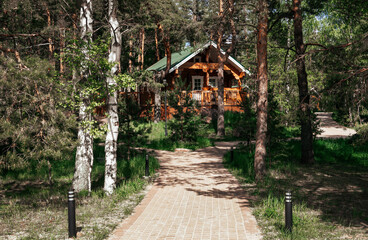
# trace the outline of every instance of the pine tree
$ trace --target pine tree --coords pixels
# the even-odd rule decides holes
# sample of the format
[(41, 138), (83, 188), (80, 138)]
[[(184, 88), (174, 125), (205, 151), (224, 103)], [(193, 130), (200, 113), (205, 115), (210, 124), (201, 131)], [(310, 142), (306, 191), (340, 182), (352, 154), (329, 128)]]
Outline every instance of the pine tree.
[(303, 56), (305, 53), (305, 47), (303, 39), (302, 13), (301, 8), (301, 0), (293, 0), (294, 22), (294, 36), (296, 52), (296, 66), (298, 78), (299, 94), (299, 100), (300, 114), (299, 118), (301, 123), (301, 162), (307, 164), (314, 163), (313, 141), (312, 120), (311, 112), (310, 107), (310, 96), (308, 86), (307, 74), (305, 68), (305, 57)]
[(257, 72), (258, 88), (257, 113), (257, 124), (256, 143), (254, 163), (255, 176), (257, 181), (262, 180), (265, 173), (265, 164), (267, 149), (266, 150), (267, 138), (267, 125), (268, 103), (268, 86), (267, 63), (267, 45), (268, 17), (268, 13), (267, 2), (264, 0), (259, 0), (258, 5), (259, 9), (258, 28), (257, 55)]
[[(224, 111), (224, 65), (235, 46), (237, 36), (235, 24), (234, 19), (234, 0), (220, 0), (219, 3), (219, 13), (218, 20), (219, 18), (219, 23), (216, 34), (217, 36), (217, 45), (218, 65), (219, 63), (218, 72), (218, 82), (217, 115), (217, 135), (221, 137), (225, 136)], [(221, 52), (221, 48), (224, 38), (225, 30), (228, 26), (231, 30), (231, 33), (228, 33), (228, 37), (231, 38), (231, 44), (224, 54)]]
[[(50, 185), (53, 181), (52, 172), (52, 166), (55, 161), (73, 161), (71, 155), (75, 148), (76, 144), (75, 132), (76, 128), (76, 117), (65, 111), (59, 104), (62, 100), (62, 94), (59, 90), (63, 88), (59, 81), (55, 81), (54, 76), (55, 72), (53, 67), (47, 60), (36, 57), (24, 58), (22, 67), (13, 59), (9, 57), (0, 57), (0, 99), (1, 103), (0, 110), (0, 172), (15, 171), (20, 170), (23, 172), (32, 171), (36, 172), (41, 168), (46, 166), (48, 169), (46, 176)], [(42, 179), (44, 176), (38, 176)]]

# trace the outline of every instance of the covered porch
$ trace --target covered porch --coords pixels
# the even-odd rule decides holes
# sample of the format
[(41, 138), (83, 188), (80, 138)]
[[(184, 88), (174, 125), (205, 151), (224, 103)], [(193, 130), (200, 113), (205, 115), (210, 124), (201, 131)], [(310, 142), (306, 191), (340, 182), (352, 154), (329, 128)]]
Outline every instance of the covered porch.
[[(209, 107), (215, 105), (217, 105), (218, 97), (218, 90), (194, 90), (189, 93), (193, 100), (195, 100), (200, 106), (205, 107)], [(224, 105), (227, 106), (240, 106), (241, 103), (246, 96), (246, 92), (243, 91), (238, 89), (229, 88), (225, 88), (224, 91)]]

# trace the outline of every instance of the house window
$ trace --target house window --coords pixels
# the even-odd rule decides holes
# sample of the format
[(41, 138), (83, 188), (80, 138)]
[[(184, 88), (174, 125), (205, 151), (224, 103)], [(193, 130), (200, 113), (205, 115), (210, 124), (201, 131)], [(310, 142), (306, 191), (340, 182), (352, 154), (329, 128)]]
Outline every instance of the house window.
[(217, 88), (218, 86), (218, 77), (209, 77), (209, 86), (211, 86), (213, 88)]
[(232, 85), (231, 86), (232, 88), (236, 88), (239, 87), (238, 84), (238, 80), (237, 79), (233, 79), (231, 82)]
[(192, 79), (192, 90), (197, 91), (198, 91), (202, 90), (203, 84), (203, 76), (193, 76)]
[(201, 56), (195, 56), (194, 58), (194, 62), (197, 63), (201, 62)]

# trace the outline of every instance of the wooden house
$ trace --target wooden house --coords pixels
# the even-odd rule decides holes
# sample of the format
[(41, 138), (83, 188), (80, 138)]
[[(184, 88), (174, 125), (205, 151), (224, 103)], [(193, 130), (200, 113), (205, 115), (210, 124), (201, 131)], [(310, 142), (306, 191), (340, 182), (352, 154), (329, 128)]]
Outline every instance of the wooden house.
[[(166, 90), (174, 89), (176, 80), (180, 76), (190, 90), (191, 97), (198, 102), (202, 109), (217, 109), (218, 81), (218, 56), (217, 45), (211, 41), (199, 48), (189, 47), (179, 52), (172, 53), (171, 62), (171, 67), (166, 78), (167, 85)], [(240, 63), (230, 56), (224, 65), (224, 99), (225, 111), (239, 111), (242, 99), (246, 96), (246, 92), (242, 90), (242, 85), (250, 74)], [(165, 71), (167, 59), (165, 57), (148, 68), (149, 71), (153, 71), (157, 73)], [(146, 91), (140, 91), (139, 101), (143, 104), (149, 102), (153, 105), (154, 97), (154, 93)], [(224, 50), (220, 52), (224, 55)]]

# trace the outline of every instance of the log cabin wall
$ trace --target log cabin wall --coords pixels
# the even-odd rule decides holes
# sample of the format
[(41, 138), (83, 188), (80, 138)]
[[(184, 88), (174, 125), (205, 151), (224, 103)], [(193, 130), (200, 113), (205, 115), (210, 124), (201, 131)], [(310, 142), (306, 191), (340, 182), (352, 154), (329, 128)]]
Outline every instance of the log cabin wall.
[[(173, 90), (176, 86), (179, 77), (185, 82), (185, 86), (190, 92), (193, 99), (198, 102), (202, 109), (217, 109), (217, 89), (218, 56), (217, 45), (212, 42), (209, 42), (199, 49), (189, 48), (183, 49), (182, 51), (172, 54), (171, 72), (166, 78), (168, 86), (161, 90)], [(233, 58), (229, 57), (228, 61), (224, 64), (224, 100), (225, 110), (234, 111), (240, 111), (240, 104), (241, 102), (247, 94), (241, 89), (241, 82), (245, 75), (244, 73), (251, 74)], [(151, 71), (161, 71), (166, 68), (166, 59), (162, 59), (147, 69)], [(154, 93), (148, 92), (141, 93), (142, 100), (140, 101), (143, 105), (147, 100), (152, 99), (148, 103), (149, 105), (153, 105)], [(195, 88), (193, 87), (193, 83), (195, 83)]]

